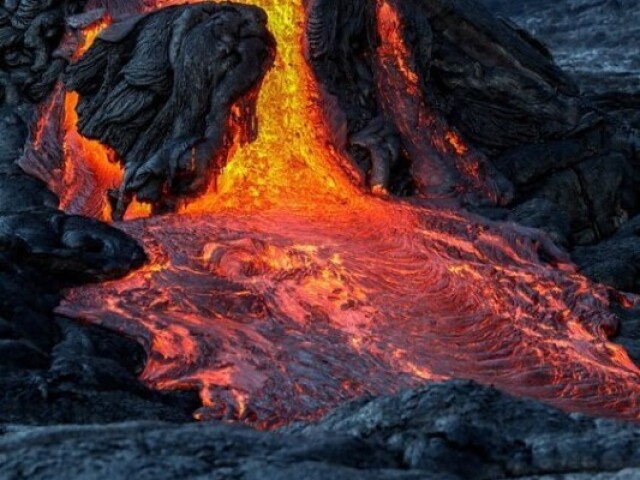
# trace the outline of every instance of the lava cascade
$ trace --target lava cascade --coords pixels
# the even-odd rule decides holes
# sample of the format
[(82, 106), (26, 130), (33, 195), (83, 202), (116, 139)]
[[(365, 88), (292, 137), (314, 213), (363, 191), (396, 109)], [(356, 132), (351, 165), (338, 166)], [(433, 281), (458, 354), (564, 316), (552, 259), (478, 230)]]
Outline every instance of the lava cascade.
[[(141, 379), (159, 389), (198, 388), (203, 402), (197, 417), (239, 420), (266, 428), (316, 415), (342, 402), (362, 395), (388, 393), (429, 380), (456, 377), (492, 384), (514, 394), (531, 396), (568, 410), (633, 419), (640, 417), (638, 370), (622, 348), (608, 341), (617, 321), (609, 311), (609, 291), (582, 278), (541, 233), (513, 225), (495, 224), (462, 211), (370, 196), (354, 186), (340, 166), (346, 161), (332, 145), (319, 103), (318, 88), (303, 55), (304, 7), (296, 1), (258, 0), (247, 2), (265, 8), (278, 45), (278, 59), (261, 88), (258, 106), (259, 134), (255, 143), (236, 147), (214, 190), (177, 214), (125, 222), (117, 225), (143, 243), (151, 259), (148, 265), (123, 280), (71, 290), (58, 311), (69, 316), (105, 326), (135, 338), (146, 347), (149, 358)], [(443, 132), (445, 142), (461, 156), (469, 151), (455, 132)], [(555, 267), (540, 262), (539, 251), (558, 258)], [(156, 2), (155, 8), (181, 2)], [(407, 65), (407, 59), (396, 58), (396, 65)], [(396, 55), (404, 55), (403, 49), (389, 48)], [(73, 162), (86, 161), (77, 152)]]

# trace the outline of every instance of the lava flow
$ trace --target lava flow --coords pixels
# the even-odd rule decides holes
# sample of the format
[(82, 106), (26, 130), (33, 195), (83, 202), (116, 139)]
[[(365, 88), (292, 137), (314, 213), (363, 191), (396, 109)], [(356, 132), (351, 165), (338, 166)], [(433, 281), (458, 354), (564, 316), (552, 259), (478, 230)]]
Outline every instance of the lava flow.
[[(318, 88), (303, 55), (304, 8), (299, 1), (253, 0), (269, 14), (269, 26), (278, 41), (278, 59), (262, 85), (258, 107), (260, 130), (257, 142), (234, 149), (216, 189), (178, 214), (124, 222), (117, 225), (142, 243), (150, 257), (150, 264), (122, 280), (70, 290), (58, 313), (114, 329), (143, 343), (150, 357), (141, 378), (152, 387), (163, 389), (199, 388), (203, 404), (197, 418), (223, 418), (268, 427), (315, 416), (344, 401), (366, 394), (380, 394), (438, 379), (464, 378), (498, 386), (510, 393), (534, 397), (567, 410), (631, 419), (640, 417), (639, 372), (622, 348), (608, 341), (617, 321), (609, 311), (608, 292), (577, 274), (573, 267), (559, 259), (555, 268), (539, 261), (538, 251), (545, 248), (547, 256), (562, 257), (541, 233), (512, 225), (495, 224), (461, 211), (413, 205), (399, 200), (374, 198), (354, 187), (340, 166), (345, 161), (333, 147), (318, 102)], [(461, 156), (467, 153), (465, 144), (452, 132), (445, 138)]]
[[(77, 93), (66, 91), (59, 84), (41, 112), (37, 127), (34, 134), (33, 143), (27, 152), (23, 168), (46, 182), (59, 199), (61, 208), (68, 213), (89, 216), (107, 221), (111, 218), (111, 207), (108, 200), (107, 192), (121, 184), (123, 177), (123, 169), (112, 150), (98, 141), (89, 139), (81, 135), (78, 130), (78, 115), (76, 111), (79, 98)], [(101, 31), (108, 27), (112, 21), (109, 15), (82, 31), (82, 37), (74, 51), (73, 58), (80, 58), (91, 46)], [(147, 206), (134, 201), (127, 213), (127, 220), (149, 216), (151, 209)], [(51, 151), (60, 146), (62, 158), (61, 168), (53, 171), (42, 165), (50, 163)], [(61, 126), (61, 136), (57, 133)], [(48, 143), (54, 143), (53, 149)]]

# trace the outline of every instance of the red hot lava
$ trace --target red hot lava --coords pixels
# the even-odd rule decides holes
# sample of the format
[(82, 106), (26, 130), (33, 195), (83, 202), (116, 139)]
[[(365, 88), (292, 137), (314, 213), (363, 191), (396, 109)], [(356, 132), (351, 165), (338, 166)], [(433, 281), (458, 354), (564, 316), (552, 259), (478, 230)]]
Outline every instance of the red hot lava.
[[(540, 249), (559, 255), (541, 234), (511, 225), (497, 225), (463, 212), (371, 197), (354, 188), (338, 166), (342, 160), (332, 147), (317, 102), (317, 87), (301, 52), (305, 9), (295, 1), (253, 0), (268, 12), (272, 31), (278, 40), (279, 59), (265, 80), (257, 107), (262, 129), (255, 143), (237, 148), (219, 181), (219, 189), (177, 214), (117, 224), (145, 246), (151, 263), (123, 280), (72, 290), (59, 309), (59, 313), (114, 329), (141, 341), (150, 356), (141, 378), (149, 385), (161, 389), (198, 388), (203, 402), (197, 418), (223, 418), (268, 427), (315, 416), (342, 402), (366, 394), (382, 394), (440, 378), (466, 378), (497, 386), (510, 393), (534, 397), (567, 410), (632, 419), (640, 417), (639, 371), (621, 347), (607, 341), (616, 324), (609, 310), (608, 292), (576, 273), (573, 267), (560, 261), (556, 268), (542, 263), (537, 256)], [(437, 128), (432, 142), (463, 157), (471, 152), (458, 135)], [(393, 17), (386, 2), (380, 2), (380, 28), (387, 28)], [(398, 45), (381, 46), (383, 52), (399, 54)], [(84, 162), (79, 151), (66, 161)]]

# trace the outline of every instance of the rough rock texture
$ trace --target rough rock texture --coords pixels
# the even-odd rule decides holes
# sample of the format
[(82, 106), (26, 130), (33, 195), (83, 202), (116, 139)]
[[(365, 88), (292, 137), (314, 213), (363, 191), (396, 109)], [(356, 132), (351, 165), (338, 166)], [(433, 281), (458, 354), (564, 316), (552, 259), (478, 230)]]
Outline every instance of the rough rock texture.
[(68, 61), (55, 51), (65, 29), (65, 19), (79, 27), (94, 17), (68, 16), (79, 11), (83, 2), (42, 2), (23, 0), (3, 3), (0, 9), (0, 84), (2, 91), (0, 116), (0, 422), (19, 422), (25, 424), (47, 424), (73, 422), (106, 422), (140, 418), (186, 421), (195, 406), (193, 395), (162, 395), (149, 391), (138, 382), (136, 376), (143, 362), (140, 347), (131, 341), (95, 328), (76, 325), (53, 317), (51, 312), (58, 302), (61, 289), (83, 282), (104, 281), (122, 276), (145, 261), (145, 254), (137, 243), (118, 230), (91, 219), (69, 216), (57, 210), (58, 200), (42, 182), (26, 174), (18, 165), (26, 144), (31, 141), (37, 102), (49, 94)]
[[(453, 382), (402, 395), (347, 405), (316, 425), (298, 425), (281, 432), (265, 433), (220, 424), (182, 425), (143, 423), (106, 426), (33, 428), (10, 426), (0, 429), (0, 478), (79, 478), (289, 478), (635, 478), (640, 475), (639, 427), (567, 415), (533, 402), (517, 400), (471, 384)], [(142, 251), (126, 236), (97, 222), (64, 215), (55, 209), (58, 201), (43, 184), (25, 175), (16, 165), (33, 124), (34, 101), (46, 97), (66, 61), (54, 55), (61, 37), (60, 11), (72, 2), (13, 1), (2, 3), (0, 37), (4, 38), (3, 68), (0, 149), (0, 423), (25, 424), (93, 423), (132, 420), (187, 421), (196, 401), (190, 394), (165, 396), (148, 391), (135, 379), (142, 363), (140, 347), (119, 336), (50, 316), (61, 287), (82, 281), (96, 281), (116, 277), (144, 261)], [(495, 216), (548, 230), (561, 244), (586, 244), (610, 237), (604, 244), (576, 249), (575, 257), (589, 274), (625, 289), (637, 289), (636, 219), (613, 235), (626, 218), (638, 212), (636, 188), (638, 153), (636, 133), (591, 106), (603, 107), (605, 96), (579, 100), (575, 83), (555, 68), (545, 48), (518, 28), (497, 21), (464, 0), (398, 3), (405, 18), (428, 23), (431, 37), (419, 39), (409, 21), (407, 43), (422, 46), (412, 64), (430, 83), (422, 86), (440, 116), (455, 127), (515, 185), (515, 200), (508, 209), (485, 210)], [(351, 101), (349, 95), (337, 99), (351, 134), (348, 149), (366, 174), (377, 164), (374, 180), (381, 177), (395, 193), (414, 193), (414, 174), (400, 144), (402, 133), (383, 112), (383, 102), (367, 98)], [(322, 23), (316, 24), (321, 53), (334, 52), (346, 64), (332, 69), (359, 84), (344, 83), (350, 92), (375, 90), (360, 49), (377, 42), (357, 44), (351, 40), (372, 27), (357, 22), (336, 30), (337, 44), (322, 44)], [(490, 50), (503, 42), (508, 45), (502, 66), (488, 65), (481, 49), (460, 51), (455, 40), (470, 34)], [(638, 359), (637, 312), (623, 311), (622, 341)], [(93, 3), (126, 11), (128, 2), (113, 0)], [(550, 112), (539, 102), (528, 102), (531, 91), (536, 99), (550, 94)], [(505, 89), (504, 79), (515, 79), (530, 88)], [(491, 108), (492, 102), (511, 92), (504, 109)], [(597, 12), (625, 2), (592, 2)], [(339, 5), (358, 17), (358, 1)], [(556, 8), (562, 2), (538, 2), (541, 8)], [(333, 88), (317, 71), (328, 91)], [(523, 71), (513, 66), (525, 61)], [(23, 23), (31, 17), (33, 29)]]
[(27, 477), (33, 480), (55, 478), (63, 468), (66, 479), (152, 478), (157, 479), (185, 478), (291, 479), (296, 478), (323, 479), (467, 479), (540, 478), (543, 474), (555, 479), (602, 478), (636, 478), (640, 473), (640, 427), (564, 414), (530, 401), (513, 399), (494, 390), (463, 382), (453, 382), (402, 393), (395, 397), (364, 400), (344, 406), (315, 425), (297, 425), (278, 432), (263, 433), (236, 426), (217, 424), (196, 424), (177, 426), (159, 423), (134, 423), (106, 426), (31, 428), (7, 426), (0, 436), (0, 477), (10, 480)]
[(575, 0), (563, 1), (541, 0), (525, 0), (517, 2), (506, 0), (480, 0), (489, 8), (500, 15), (508, 17), (547, 45), (550, 49), (559, 65), (573, 77), (584, 93), (590, 96), (609, 94), (620, 96), (624, 93), (637, 96), (640, 92), (640, 62), (637, 37), (640, 32), (640, 11), (636, 0)]
[(573, 259), (582, 269), (585, 274), (598, 281), (607, 284), (624, 291), (640, 291), (640, 217), (636, 217), (622, 226), (615, 235), (605, 241), (593, 246), (577, 247), (573, 253)]
[[(437, 197), (453, 190), (458, 197), (470, 188), (496, 203), (507, 204), (508, 210), (479, 209), (487, 215), (545, 229), (566, 246), (595, 244), (611, 236), (622, 224), (640, 211), (640, 204), (636, 186), (640, 178), (640, 135), (630, 124), (604, 112), (595, 98), (581, 96), (577, 82), (557, 67), (548, 48), (513, 22), (495, 17), (481, 5), (469, 0), (386, 1), (387, 9), (375, 9), (371, 1), (346, 2), (318, 0), (312, 4), (307, 35), (309, 54), (314, 70), (327, 92), (337, 99), (331, 106), (330, 116), (346, 124), (345, 147), (359, 167), (370, 175), (370, 183), (380, 182), (379, 170), (391, 172), (389, 187), (395, 193), (414, 193)], [(453, 153), (437, 148), (437, 139), (450, 140), (451, 131), (469, 144)], [(530, 2), (530, 10), (504, 6), (507, 11), (518, 11), (527, 19), (527, 11), (546, 8)], [(402, 84), (402, 73), (413, 72), (418, 82)], [(389, 43), (397, 65), (394, 75), (392, 62), (384, 58)], [(534, 206), (544, 206), (546, 222)], [(472, 199), (466, 203), (476, 208), (483, 203)], [(400, 43), (404, 43), (409, 54), (404, 59)], [(390, 10), (399, 20), (388, 21)], [(385, 19), (394, 28), (384, 31)], [(473, 171), (474, 181), (464, 175)], [(408, 90), (411, 101), (403, 101)]]
[[(601, 113), (606, 113), (608, 125), (617, 124), (617, 135), (610, 130), (595, 129), (585, 141), (560, 143), (561, 151), (554, 154), (552, 149), (537, 145), (523, 155), (517, 150), (502, 158), (502, 162), (512, 165), (513, 171), (522, 171), (523, 165), (549, 165), (544, 173), (560, 170), (553, 183), (567, 187), (563, 199), (556, 192), (557, 203), (567, 205), (577, 193), (584, 192), (581, 202), (574, 202), (573, 208), (562, 208), (566, 213), (570, 213), (576, 225), (582, 223), (584, 243), (590, 243), (609, 236), (623, 223), (637, 213), (637, 200), (634, 187), (637, 183), (638, 153), (638, 129), (640, 125), (640, 64), (638, 57), (640, 46), (637, 41), (640, 10), (635, 0), (609, 0), (533, 1), (512, 2), (503, 0), (481, 0), (489, 9), (505, 18), (505, 22), (529, 32), (549, 48), (558, 64), (570, 75), (580, 88), (585, 99)], [(594, 153), (611, 144), (611, 134), (615, 139), (612, 151), (603, 157)], [(580, 264), (588, 267), (590, 262), (581, 251), (576, 253), (575, 259)], [(590, 222), (599, 228), (588, 228), (586, 220), (575, 222), (584, 212), (590, 215)], [(542, 191), (543, 198), (553, 196), (554, 184)], [(519, 175), (524, 184), (532, 183), (525, 170)], [(637, 260), (631, 255), (620, 261), (637, 265)], [(586, 164), (570, 174), (569, 164)], [(612, 285), (627, 289), (630, 284), (613, 281)], [(590, 189), (589, 184), (593, 177), (600, 178), (599, 182)], [(622, 248), (619, 254), (626, 255), (630, 248)], [(584, 268), (586, 273), (592, 272), (594, 268)], [(617, 274), (613, 271), (609, 271), (608, 278)], [(612, 245), (609, 241), (599, 251)], [(617, 209), (620, 215), (609, 215)], [(511, 161), (510, 156), (522, 158)], [(604, 279), (603, 275), (597, 275), (596, 279)], [(621, 136), (629, 140), (620, 142)]]
[[(516, 182), (524, 185), (546, 183), (534, 196), (543, 198), (543, 204), (536, 197), (500, 217), (547, 230), (560, 243), (571, 247), (572, 230), (580, 229), (577, 243), (584, 243), (573, 248), (572, 257), (584, 273), (595, 280), (625, 291), (639, 292), (638, 275), (640, 268), (640, 239), (638, 235), (637, 197), (638, 169), (640, 158), (639, 138), (640, 118), (640, 44), (637, 40), (640, 10), (636, 0), (572, 0), (568, 1), (530, 0), (515, 2), (504, 0), (480, 0), (494, 13), (501, 15), (508, 24), (528, 32), (550, 49), (556, 61), (576, 82), (586, 100), (597, 109), (607, 127), (597, 127), (581, 139), (561, 140), (554, 145), (534, 145), (508, 153), (498, 160), (497, 167), (511, 170)], [(640, 358), (636, 345), (638, 338), (638, 311), (621, 312), (623, 319), (619, 341), (627, 347), (636, 361)], [(612, 150), (604, 155), (596, 154), (608, 149)]]
[(51, 313), (59, 300), (59, 292), (64, 287), (88, 281), (103, 281), (121, 276), (144, 262), (145, 256), (141, 248), (123, 233), (94, 220), (66, 215), (45, 205), (36, 206), (40, 190), (23, 189), (13, 191), (11, 200), (18, 206), (28, 204), (28, 209), (0, 212), (0, 422), (19, 422), (25, 424), (54, 424), (72, 422), (107, 422), (141, 418), (186, 421), (195, 405), (193, 395), (163, 395), (151, 392), (138, 383), (137, 376), (144, 359), (141, 348), (131, 341), (100, 329), (76, 325), (60, 319), (54, 319)]
[(46, 1), (30, 0), (8, 0), (0, 4), (0, 94), (4, 103), (16, 105), (25, 98), (33, 102), (39, 102), (45, 99), (67, 64), (66, 60), (56, 49), (65, 32), (65, 19), (81, 11), (85, 2), (81, 0)]
[[(308, 6), (307, 55), (325, 92), (328, 116), (333, 120), (337, 144), (347, 151), (373, 191), (387, 190), (400, 195), (418, 194), (433, 197), (457, 197), (468, 203), (475, 204), (487, 202), (504, 203), (512, 196), (512, 188), (508, 181), (496, 171), (479, 150), (455, 149), (449, 135), (456, 135), (440, 108), (440, 100), (434, 95), (432, 78), (428, 70), (435, 51), (434, 28), (447, 28), (459, 22), (460, 16), (455, 14), (447, 26), (432, 26), (422, 10), (431, 11), (430, 2), (417, 6), (413, 2), (394, 4), (400, 15), (397, 20), (376, 9), (376, 3), (368, 0), (347, 1), (316, 0)], [(407, 53), (400, 47), (404, 41), (408, 45)], [(405, 17), (412, 20), (399, 23)], [(451, 58), (453, 64), (460, 58)]]
[(255, 137), (255, 102), (259, 84), (274, 59), (275, 41), (266, 29), (266, 15), (261, 9), (245, 6), (204, 3), (189, 6), (172, 7), (116, 24), (102, 32), (88, 52), (68, 69), (66, 87), (79, 93), (81, 98), (78, 108), (80, 133), (113, 148), (126, 169), (124, 180), (118, 192), (112, 192), (115, 219), (121, 219), (133, 198), (153, 205), (155, 214), (174, 210), (180, 200), (204, 193), (212, 179), (226, 164), (227, 151), (234, 140), (229, 121), (232, 106), (238, 105), (243, 113), (241, 127), (246, 142)]
[[(492, 11), (509, 18), (548, 46), (560, 66), (576, 81), (585, 97), (600, 109), (606, 112), (618, 121), (627, 124), (636, 129), (640, 129), (640, 45), (637, 39), (640, 29), (640, 9), (636, 0), (576, 0), (559, 2), (530, 0), (518, 2), (502, 0), (482, 0)], [(638, 145), (636, 141), (636, 163), (638, 156)]]

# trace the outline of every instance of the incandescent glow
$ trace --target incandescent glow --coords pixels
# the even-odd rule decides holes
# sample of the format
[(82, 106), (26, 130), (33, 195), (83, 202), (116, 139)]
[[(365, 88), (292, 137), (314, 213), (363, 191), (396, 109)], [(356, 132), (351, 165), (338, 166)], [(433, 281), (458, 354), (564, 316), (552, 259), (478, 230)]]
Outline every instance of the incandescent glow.
[[(79, 99), (77, 93), (64, 91), (57, 89), (39, 121), (53, 121), (51, 114), (57, 102), (62, 99), (61, 117), (63, 166), (61, 179), (50, 186), (60, 199), (60, 208), (69, 213), (91, 216), (107, 222), (111, 217), (111, 207), (109, 203), (107, 193), (110, 189), (117, 188), (123, 177), (123, 170), (112, 150), (99, 142), (82, 136), (78, 131), (78, 116), (76, 109)], [(74, 58), (79, 58), (87, 51), (100, 33), (111, 24), (110, 16), (106, 17), (83, 30), (82, 39), (75, 52)], [(127, 213), (127, 218), (131, 219), (148, 216), (151, 210), (147, 206), (134, 202)], [(43, 127), (39, 126), (34, 141), (37, 148)]]
[[(278, 59), (262, 85), (258, 104), (259, 134), (255, 143), (236, 147), (214, 190), (178, 214), (126, 222), (117, 225), (144, 244), (151, 263), (122, 280), (75, 289), (68, 294), (58, 313), (115, 329), (141, 341), (150, 356), (142, 377), (147, 384), (162, 389), (198, 388), (203, 406), (196, 417), (238, 420), (266, 428), (317, 415), (341, 402), (367, 393), (379, 395), (439, 378), (467, 378), (495, 385), (511, 393), (535, 397), (567, 410), (634, 419), (640, 417), (639, 371), (622, 348), (607, 341), (617, 322), (609, 311), (609, 291), (589, 282), (564, 262), (552, 267), (539, 261), (538, 251), (544, 249), (549, 257), (560, 254), (540, 233), (512, 225), (498, 225), (460, 211), (436, 209), (366, 195), (353, 186), (340, 166), (344, 160), (334, 148), (318, 102), (317, 86), (303, 55), (304, 10), (301, 0), (252, 0), (269, 14), (270, 28), (278, 42)], [(399, 19), (390, 2), (380, 1), (378, 10), (379, 32), (388, 31), (377, 53), (393, 103), (407, 118), (416, 109), (407, 105), (411, 85), (418, 81), (397, 28)], [(453, 153), (465, 158), (472, 153), (455, 131), (445, 132), (422, 117), (419, 133), (437, 133), (428, 149), (415, 138), (414, 153)], [(72, 148), (72, 162), (100, 172), (109, 155), (105, 149), (94, 160), (88, 144)], [(118, 171), (93, 176), (108, 184)], [(461, 163), (475, 174), (472, 157)], [(70, 195), (92, 194), (83, 186)], [(184, 2), (156, 2), (153, 8)], [(67, 144), (75, 127), (67, 124)], [(425, 104), (417, 110), (429, 114)]]
[(126, 333), (145, 345), (150, 356), (142, 377), (147, 384), (160, 389), (198, 388), (204, 405), (197, 418), (239, 420), (266, 428), (315, 416), (344, 401), (363, 395), (388, 393), (429, 380), (465, 378), (497, 386), (513, 394), (531, 396), (568, 410), (633, 419), (640, 415), (638, 370), (621, 347), (607, 341), (615, 326), (615, 319), (608, 311), (608, 291), (591, 284), (565, 264), (561, 269), (541, 264), (531, 233), (506, 225), (491, 225), (469, 215), (376, 201), (369, 211), (334, 210), (324, 218), (273, 210), (240, 215), (232, 212), (187, 216), (173, 215), (119, 225), (145, 245), (151, 264), (123, 280), (76, 289), (69, 294), (58, 312)]
[[(305, 11), (300, 2), (276, 0), (247, 0), (242, 3), (261, 7), (268, 13), (269, 28), (277, 40), (277, 58), (274, 66), (261, 87), (257, 108), (259, 133), (256, 142), (234, 148), (227, 164), (217, 182), (217, 191), (213, 191), (185, 208), (188, 213), (219, 211), (227, 209), (246, 210), (287, 207), (296, 210), (323, 209), (327, 202), (362, 205), (361, 195), (340, 168), (340, 159), (330, 140), (327, 127), (318, 103), (318, 88), (303, 53)], [(155, 4), (154, 8), (191, 2), (169, 0)]]

